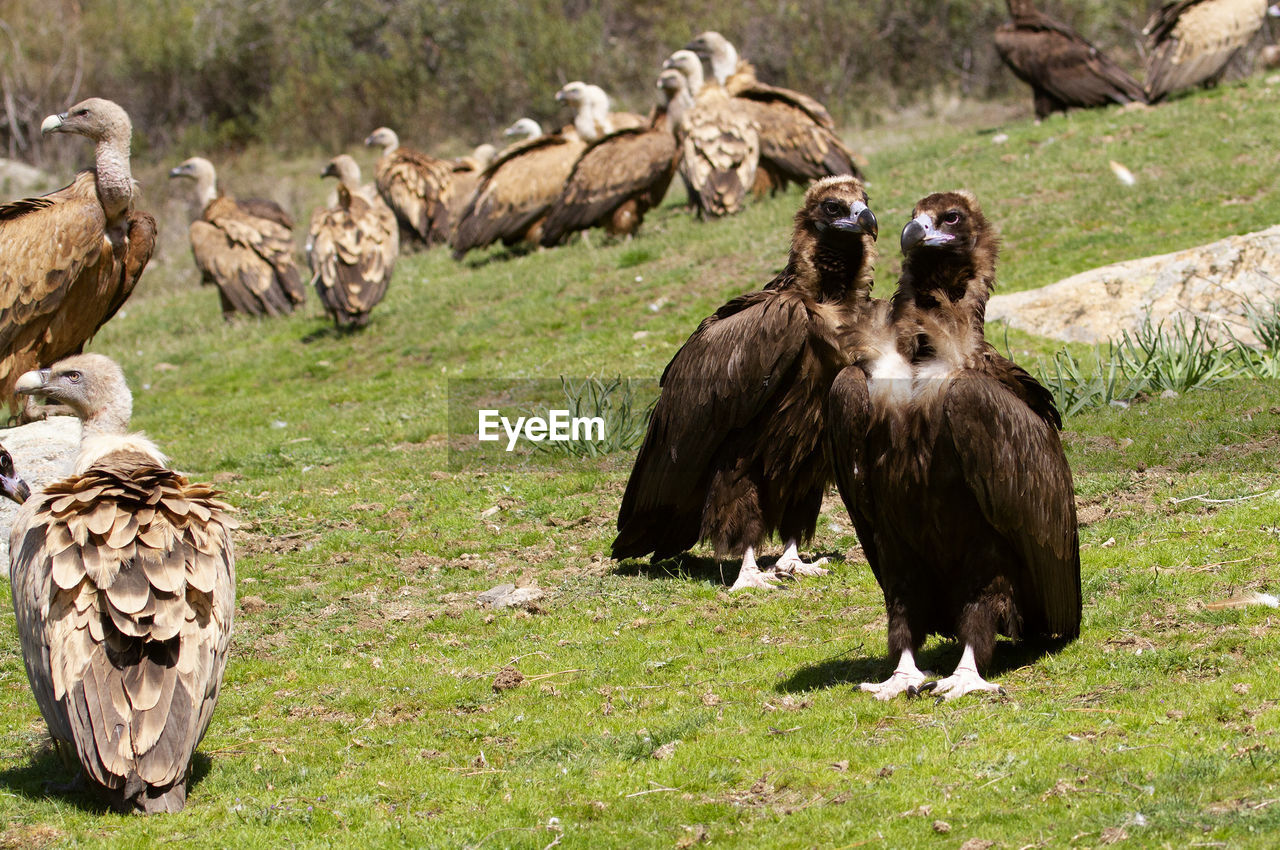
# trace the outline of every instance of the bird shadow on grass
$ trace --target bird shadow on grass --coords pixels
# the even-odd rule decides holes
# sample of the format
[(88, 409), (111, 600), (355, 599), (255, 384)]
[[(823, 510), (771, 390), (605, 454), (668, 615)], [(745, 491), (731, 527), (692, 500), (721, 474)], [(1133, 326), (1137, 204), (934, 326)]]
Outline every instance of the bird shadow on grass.
[[(32, 753), (30, 760), (21, 765), (0, 771), (0, 785), (16, 796), (35, 801), (57, 799), (88, 813), (98, 815), (111, 813), (113, 809), (107, 802), (94, 792), (81, 772), (68, 769), (52, 746), (47, 744)], [(210, 771), (212, 760), (198, 751), (193, 757), (187, 788), (189, 794)]]
[(300, 340), (303, 344), (309, 344), (324, 340), (334, 340), (347, 338), (361, 332), (364, 328), (356, 327), (339, 327), (332, 324), (327, 324), (304, 335)]
[(492, 263), (507, 262), (523, 257), (541, 250), (541, 246), (518, 243), (509, 246), (505, 246), (500, 250), (490, 250), (480, 258), (468, 258), (458, 261), (469, 269), (477, 269), (482, 268)]
[[(782, 693), (797, 693), (847, 685), (884, 681), (892, 674), (896, 660), (883, 655), (872, 657), (863, 656), (847, 657), (864, 649), (859, 645), (839, 655), (800, 668), (788, 678), (776, 685), (775, 690)], [(1054, 640), (1050, 641), (998, 642), (990, 666), (981, 671), (984, 677), (993, 682), (1008, 672), (1036, 663), (1045, 656), (1064, 648), (1069, 641)], [(917, 656), (918, 666), (932, 679), (948, 676), (960, 660), (963, 648), (953, 641), (923, 649)]]
[(676, 579), (730, 584), (737, 574), (737, 564), (706, 557), (698, 557), (686, 552), (670, 558), (655, 558), (650, 561), (635, 559), (624, 560), (613, 571), (615, 575), (644, 577), (651, 579)]

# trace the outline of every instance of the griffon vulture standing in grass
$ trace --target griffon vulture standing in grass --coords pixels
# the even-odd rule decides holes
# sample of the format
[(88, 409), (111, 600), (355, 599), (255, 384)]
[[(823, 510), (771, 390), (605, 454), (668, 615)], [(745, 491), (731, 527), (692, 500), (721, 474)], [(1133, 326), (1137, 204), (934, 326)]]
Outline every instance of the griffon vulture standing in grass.
[(1012, 21), (997, 28), (994, 38), (997, 52), (1016, 76), (1032, 87), (1036, 118), (1041, 119), (1056, 111), (1064, 112), (1073, 107), (1091, 107), (1146, 101), (1143, 87), (1118, 65), (1068, 26), (1037, 10), (1030, 0), (1007, 0)]
[[(538, 245), (542, 239), (542, 226), (553, 205), (558, 201), (575, 164), (590, 143), (597, 140), (605, 127), (610, 125), (607, 97), (597, 87), (576, 83), (562, 89), (556, 96), (575, 107), (574, 123), (556, 133), (536, 135), (503, 151), (483, 174), (472, 198), (462, 213), (451, 240), (454, 259), (461, 259), (468, 251), (485, 247), (499, 240), (508, 246), (523, 242)], [(522, 118), (508, 132), (528, 121), (527, 130), (538, 126), (535, 122)], [(568, 97), (561, 96), (572, 87)]]
[(379, 127), (365, 139), (366, 146), (382, 146), (383, 152), (375, 167), (375, 181), (379, 194), (395, 214), (401, 229), (401, 243), (408, 239), (429, 247), (447, 242), (451, 231), (449, 211), (453, 203), (455, 164), (399, 145), (399, 138), (391, 128)]
[[(670, 124), (667, 89), (659, 83), (662, 97), (647, 126), (616, 130), (591, 145), (579, 158), (566, 182), (563, 192), (543, 224), (541, 242), (545, 246), (554, 246), (576, 231), (602, 226), (611, 234), (630, 236), (638, 230), (647, 211), (662, 202), (676, 169), (678, 152)], [(678, 72), (666, 71), (670, 76), (683, 79)]]
[(1258, 32), (1268, 12), (1267, 0), (1178, 0), (1163, 5), (1150, 19), (1144, 31), (1148, 38), (1146, 89), (1150, 102), (1156, 102), (1173, 92), (1200, 84), (1215, 84), (1223, 77), (1231, 60)]
[(757, 78), (754, 67), (740, 57), (734, 45), (718, 32), (706, 31), (695, 37), (685, 48), (695, 53), (707, 64), (712, 76), (731, 96), (766, 102), (785, 103), (803, 111), (812, 121), (829, 130), (835, 130), (834, 122), (827, 109), (818, 101), (810, 96), (797, 91), (764, 83)]
[(663, 67), (676, 70), (684, 75), (695, 106), (686, 110), (676, 126), (677, 141), (681, 148), (679, 169), (686, 186), (691, 190), (690, 200), (703, 218), (726, 216), (741, 211), (748, 193), (755, 184), (760, 155), (760, 142), (757, 123), (740, 108), (718, 83), (705, 81), (700, 61), (696, 55), (686, 50), (678, 50), (667, 59)]
[(93, 97), (43, 121), (41, 133), (75, 133), (95, 142), (95, 166), (78, 174), (70, 185), (42, 197), (22, 199), (0, 205), (0, 398), (8, 400), (13, 414), (20, 409), (12, 391), (19, 376), (30, 369), (77, 352), (128, 298), (154, 250), (157, 224), (151, 215), (133, 210), (135, 188), (130, 169), (131, 124), (126, 111), (111, 101)]
[(370, 187), (361, 187), (359, 168), (352, 157), (342, 154), (330, 161), (320, 176), (338, 178), (337, 203), (333, 207), (317, 209), (312, 218), (306, 251), (316, 289), (328, 314), (340, 329), (361, 328), (368, 324), (370, 312), (384, 298), (394, 267), (398, 250), (398, 229), (394, 213)]
[[(886, 321), (864, 323), (852, 365), (833, 382), (828, 413), (828, 438), (838, 486), (868, 560), (883, 591), (888, 611), (888, 649), (897, 667), (887, 681), (861, 686), (881, 699), (933, 690), (946, 700), (975, 691), (999, 691), (979, 673), (989, 664), (997, 634), (1032, 640), (1076, 638), (1081, 622), (1080, 562), (1072, 477), (1059, 438), (1060, 419), (1048, 390), (984, 340), (983, 325), (986, 302), (994, 283), (998, 241), (972, 194), (955, 192), (930, 195), (917, 204), (901, 236), (905, 264)], [(953, 636), (963, 644), (963, 655), (953, 675), (927, 684), (914, 656), (931, 633)]]
[(209, 486), (192, 483), (171, 468), (156, 446), (142, 435), (127, 433), (132, 400), (119, 366), (102, 355), (85, 353), (20, 377), (16, 390), (69, 406), (82, 421), (81, 447), (72, 476), (53, 483), (23, 504), (10, 536), (10, 576), (16, 621), (29, 680), (56, 747), (69, 765), (78, 761), (91, 787), (117, 809), (172, 813), (183, 809), (193, 752), (207, 729), (217, 701), (231, 634), (235, 594), (235, 573), (229, 509)]
[(237, 314), (277, 316), (289, 313), (306, 298), (295, 259), (291, 220), (275, 202), (260, 200), (241, 201), (218, 193), (215, 168), (206, 158), (192, 157), (171, 170), (168, 176), (192, 180), (200, 216), (191, 223), (189, 231), (193, 254), (205, 283), (215, 283), (219, 291), (224, 319)]
[(742, 567), (731, 589), (770, 587), (774, 576), (760, 571), (756, 561), (757, 550), (775, 530), (787, 544), (775, 572), (794, 575), (825, 572), (818, 565), (801, 562), (797, 545), (812, 536), (831, 471), (823, 443), (826, 396), (834, 377), (846, 364), (838, 340), (868, 307), (877, 230), (862, 184), (854, 177), (835, 177), (811, 186), (796, 217), (788, 266), (762, 290), (737, 297), (705, 319), (668, 365), (661, 380), (662, 388), (622, 500), (612, 557), (673, 556), (704, 540), (713, 544), (717, 555), (742, 556)]

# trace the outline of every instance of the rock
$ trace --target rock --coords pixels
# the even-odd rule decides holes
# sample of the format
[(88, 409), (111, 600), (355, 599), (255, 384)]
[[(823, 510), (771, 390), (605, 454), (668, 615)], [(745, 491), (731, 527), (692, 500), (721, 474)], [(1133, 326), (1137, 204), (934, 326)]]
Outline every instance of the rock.
[[(17, 474), (25, 480), (34, 494), (52, 482), (67, 476), (72, 471), (80, 440), (80, 421), (72, 416), (53, 416), (48, 419), (17, 427), (0, 430), (0, 442), (12, 455)], [(0, 498), (0, 566), (6, 575), (9, 567), (8, 546), (10, 529), (19, 506), (7, 499)]]
[(6, 199), (29, 196), (45, 192), (55, 187), (52, 178), (45, 172), (15, 160), (0, 158), (0, 191)]
[(1244, 319), (1249, 301), (1260, 308), (1280, 298), (1280, 225), (1262, 231), (1234, 237), (1173, 253), (1127, 261), (1090, 270), (1042, 288), (992, 297), (985, 314), (988, 321), (1004, 320), (1016, 329), (1069, 342), (1097, 343), (1119, 339), (1124, 331), (1132, 333), (1147, 319), (1166, 323), (1179, 317), (1189, 322), (1196, 316), (1209, 324), (1212, 335), (1226, 342), (1228, 329), (1242, 342), (1253, 346), (1259, 343)]
[(487, 591), (481, 593), (477, 596), (477, 600), (480, 605), (484, 607), (492, 607), (495, 602), (512, 593), (515, 589), (515, 585), (509, 583), (499, 585)]
[(537, 601), (543, 598), (545, 594), (541, 589), (535, 586), (518, 588), (510, 583), (497, 586), (478, 595), (477, 600), (481, 606), (494, 609), (513, 608), (530, 608)]

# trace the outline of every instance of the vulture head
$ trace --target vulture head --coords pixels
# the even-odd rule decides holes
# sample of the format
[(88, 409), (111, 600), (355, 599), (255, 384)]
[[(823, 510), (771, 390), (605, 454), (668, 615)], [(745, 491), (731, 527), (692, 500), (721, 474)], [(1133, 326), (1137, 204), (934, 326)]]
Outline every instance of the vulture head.
[(82, 135), (96, 142), (123, 142), (127, 147), (131, 134), (131, 122), (125, 110), (112, 101), (100, 98), (90, 98), (76, 104), (63, 113), (46, 117), (41, 126), (41, 134), (68, 133)]
[(375, 129), (364, 141), (365, 146), (381, 146), (385, 156), (395, 151), (399, 144), (398, 135), (391, 129), (385, 126)]
[(572, 108), (576, 109), (586, 100), (587, 96), (588, 85), (580, 81), (573, 81), (565, 85), (555, 93), (555, 101), (564, 103)]
[(493, 161), (497, 154), (497, 150), (494, 145), (487, 143), (483, 143), (474, 149), (471, 156), (476, 162), (478, 166), (476, 170), (481, 171), (488, 167)]
[(691, 95), (696, 98), (703, 88), (705, 78), (700, 60), (692, 51), (682, 49), (674, 52), (663, 64), (663, 68), (677, 70), (685, 76), (688, 89)]
[(575, 112), (574, 127), (584, 140), (591, 142), (612, 131), (612, 126), (609, 116), (610, 105), (608, 96), (600, 86), (575, 81), (567, 84), (556, 93), (556, 100), (569, 105)]
[(24, 480), (17, 476), (11, 454), (0, 445), (0, 494), (20, 504), (26, 501), (30, 494), (30, 489)]
[(824, 178), (810, 187), (796, 216), (792, 247), (792, 259), (801, 265), (802, 276), (819, 280), (819, 287), (826, 295), (843, 298), (850, 289), (866, 294), (870, 291), (878, 226), (876, 218), (868, 205), (868, 197), (861, 180), (846, 175)]
[(522, 117), (515, 122), (504, 131), (504, 135), (518, 137), (525, 139), (534, 138), (543, 135), (543, 131), (540, 125), (533, 119), (526, 117)]
[(657, 87), (660, 92), (660, 101), (667, 111), (673, 129), (678, 126), (685, 111), (695, 105), (689, 93), (686, 77), (680, 72), (673, 69), (668, 69), (661, 72), (657, 80)]
[(736, 48), (720, 33), (713, 31), (702, 32), (686, 45), (684, 49), (691, 51), (708, 64), (716, 81), (722, 85), (737, 69), (739, 58)]
[(202, 208), (217, 197), (216, 183), (216, 169), (210, 161), (201, 157), (193, 157), (186, 160), (169, 172), (169, 178), (186, 178), (194, 181), (198, 199)]
[(354, 158), (346, 154), (340, 154), (332, 159), (321, 173), (321, 178), (332, 177), (337, 178), (342, 186), (351, 191), (358, 189), (360, 178), (360, 169)]
[(122, 371), (113, 360), (101, 354), (81, 354), (65, 358), (46, 368), (27, 372), (20, 376), (15, 387), (16, 393), (43, 397), (48, 402), (65, 405), (71, 409), (87, 428), (93, 422), (104, 432), (125, 433), (131, 414), (132, 398)]
[(968, 293), (984, 301), (995, 281), (995, 266), (999, 248), (999, 238), (995, 228), (988, 223), (974, 194), (964, 190), (931, 194), (917, 203), (901, 235), (901, 247), (904, 257), (904, 272), (910, 270), (914, 290), (946, 290), (948, 297), (954, 300)]

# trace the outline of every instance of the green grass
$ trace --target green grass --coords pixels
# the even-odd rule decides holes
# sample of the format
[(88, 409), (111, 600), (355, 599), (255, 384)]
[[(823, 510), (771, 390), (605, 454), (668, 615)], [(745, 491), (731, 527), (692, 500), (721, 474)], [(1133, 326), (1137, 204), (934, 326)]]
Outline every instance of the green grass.
[[(976, 838), (1001, 846), (1270, 846), (1280, 821), (1276, 613), (1269, 609), (1211, 610), (1205, 604), (1249, 589), (1275, 590), (1280, 559), (1279, 384), (1238, 380), (1174, 397), (1070, 416), (1065, 437), (1080, 500), (1085, 615), (1081, 639), (1049, 655), (1001, 645), (992, 676), (1009, 690), (1006, 698), (875, 703), (854, 686), (886, 674), (883, 602), (837, 499), (828, 498), (813, 549), (835, 557), (832, 574), (771, 592), (731, 596), (707, 554), (649, 567), (604, 558), (632, 453), (590, 458), (540, 451), (492, 465), (450, 462), (449, 382), (476, 381), (497, 399), (506, 386), (538, 381), (556, 402), (562, 376), (653, 380), (698, 321), (730, 296), (762, 284), (783, 264), (797, 191), (755, 205), (733, 220), (699, 224), (671, 205), (653, 213), (639, 237), (511, 257), (498, 249), (455, 264), (441, 252), (402, 257), (388, 296), (363, 334), (333, 335), (315, 305), (284, 321), (222, 323), (214, 291), (198, 289), (171, 202), (164, 249), (129, 308), (92, 345), (122, 361), (135, 392), (135, 421), (196, 477), (216, 479), (241, 510), (239, 611), (222, 700), (201, 750), (186, 812), (147, 820), (104, 813), (83, 796), (47, 793), (45, 783), (65, 781), (29, 692), (10, 613), (0, 666), (0, 846), (143, 846), (176, 841), (192, 846), (688, 847), (955, 846)], [(991, 127), (951, 125), (869, 153), (873, 205), (883, 229), (877, 293), (888, 294), (897, 268), (896, 234), (919, 195), (959, 185), (973, 189), (1005, 236), (1002, 289), (1033, 287), (1104, 262), (1190, 246), (1280, 219), (1274, 140), (1280, 88), (1256, 79), (1133, 113), (1111, 110), (1003, 125), (1009, 141), (993, 145)], [(536, 583), (548, 593), (533, 612), (479, 610), (474, 595), (504, 581)], [(993, 340), (1028, 365), (1051, 356), (1058, 344), (994, 328)], [(932, 641), (922, 654), (926, 666), (945, 671), (959, 658), (954, 644)], [(492, 681), (508, 665), (527, 677), (519, 688), (495, 692)], [(1107, 160), (1124, 162), (1141, 180), (1128, 189), (1111, 177)], [(296, 198), (322, 195), (319, 180), (280, 188)], [(310, 181), (309, 163), (279, 166)]]

